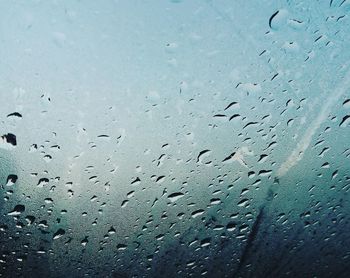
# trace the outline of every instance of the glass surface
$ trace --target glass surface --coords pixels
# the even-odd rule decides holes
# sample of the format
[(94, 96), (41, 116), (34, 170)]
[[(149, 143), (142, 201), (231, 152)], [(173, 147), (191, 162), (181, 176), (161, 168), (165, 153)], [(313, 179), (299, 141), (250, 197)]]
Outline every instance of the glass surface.
[(350, 17), (350, 0), (313, 1), (224, 0), (120, 1), (23, 1), (0, 1), (0, 277), (350, 277)]

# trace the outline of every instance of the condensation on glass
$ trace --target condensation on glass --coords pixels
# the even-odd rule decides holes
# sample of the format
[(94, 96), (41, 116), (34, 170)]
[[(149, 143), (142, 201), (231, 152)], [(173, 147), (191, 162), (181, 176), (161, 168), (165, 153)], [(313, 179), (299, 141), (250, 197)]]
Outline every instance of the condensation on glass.
[(350, 249), (350, 171), (350, 0), (314, 1), (82, 1), (22, 1), (0, 2), (0, 277), (349, 277)]

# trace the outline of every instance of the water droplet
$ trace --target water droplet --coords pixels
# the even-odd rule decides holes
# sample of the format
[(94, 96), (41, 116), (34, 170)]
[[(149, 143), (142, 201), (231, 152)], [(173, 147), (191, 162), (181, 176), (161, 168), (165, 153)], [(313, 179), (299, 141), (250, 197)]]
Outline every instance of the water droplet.
[(43, 187), (49, 183), (49, 179), (45, 178), (41, 178), (41, 180), (40, 178), (37, 184), (37, 187), (41, 187), (42, 188)]
[(87, 236), (81, 241), (81, 245), (84, 246), (86, 246), (89, 241), (88, 240), (88, 236)]
[(123, 200), (122, 204), (121, 205), (122, 208), (125, 208), (127, 205), (129, 201), (130, 200)]
[(60, 238), (61, 237), (65, 234), (65, 230), (61, 228), (59, 228), (53, 235), (53, 239), (55, 240)]
[(7, 179), (6, 186), (11, 186), (15, 184), (18, 178), (17, 175), (12, 174), (8, 176)]
[(25, 206), (20, 204), (18, 205), (16, 205), (13, 210), (8, 213), (8, 215), (13, 216), (19, 215), (23, 212), (25, 211)]
[(346, 99), (343, 103), (343, 107), (347, 109), (350, 108), (350, 99)]
[(197, 210), (193, 212), (192, 212), (191, 216), (194, 218), (195, 218), (203, 214), (204, 214), (205, 211), (202, 209), (198, 209), (200, 210)]
[(12, 146), (12, 147), (17, 145), (17, 140), (16, 135), (15, 135), (11, 133), (7, 133), (9, 134), (2, 135), (1, 138), (2, 140), (0, 142), (0, 147), (3, 143), (4, 144), (4, 148), (7, 148)]
[(122, 251), (126, 249), (127, 247), (127, 245), (123, 244), (118, 244), (117, 246), (117, 250), (120, 251)]
[(170, 201), (170, 202), (174, 203), (172, 202), (176, 202), (176, 201), (184, 196), (184, 194), (180, 192), (177, 192), (173, 193), (169, 195), (168, 194), (168, 198)]
[(346, 117), (345, 115), (339, 125), (340, 127), (344, 127), (350, 124), (350, 115), (346, 115)]
[(230, 222), (226, 225), (226, 229), (231, 232), (235, 230), (237, 225), (236, 224), (235, 222)]

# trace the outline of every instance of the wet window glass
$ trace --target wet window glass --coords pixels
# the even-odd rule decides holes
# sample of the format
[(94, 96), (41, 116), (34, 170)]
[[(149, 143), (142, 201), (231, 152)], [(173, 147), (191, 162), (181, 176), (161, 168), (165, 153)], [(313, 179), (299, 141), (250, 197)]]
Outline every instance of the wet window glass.
[(0, 277), (350, 277), (350, 22), (350, 0), (303, 1), (184, 0), (146, 1), (61, 1), (0, 1)]

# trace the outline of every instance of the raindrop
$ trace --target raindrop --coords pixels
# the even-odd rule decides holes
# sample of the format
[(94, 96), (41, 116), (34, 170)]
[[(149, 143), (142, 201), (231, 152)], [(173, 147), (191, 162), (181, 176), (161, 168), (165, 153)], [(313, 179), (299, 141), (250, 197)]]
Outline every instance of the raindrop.
[(278, 16), (276, 15), (280, 12), (279, 11), (278, 9), (277, 11), (273, 13), (269, 19), (269, 27), (272, 28), (272, 20), (273, 20), (275, 16)]
[(192, 212), (191, 216), (194, 218), (199, 217), (197, 216), (203, 215), (205, 211), (202, 209), (198, 209), (200, 210), (197, 210), (193, 212)]
[(222, 163), (223, 161), (223, 163), (231, 161), (234, 156), (235, 156), (236, 152), (231, 153), (230, 155), (223, 159)]
[(127, 193), (127, 198), (132, 198), (134, 196), (135, 192), (136, 191), (131, 191)]
[(226, 110), (230, 108), (239, 108), (239, 103), (237, 102), (231, 102), (229, 105), (228, 104), (224, 110)]
[(118, 244), (117, 246), (117, 250), (120, 251), (122, 251), (126, 249), (127, 247), (127, 245), (123, 244)]
[(346, 99), (343, 103), (343, 107), (347, 109), (350, 108), (350, 99)]
[(60, 238), (61, 237), (65, 234), (65, 230), (61, 228), (59, 228), (53, 235), (53, 239), (55, 240)]
[(137, 186), (136, 185), (140, 184), (141, 181), (139, 177), (135, 178), (131, 183), (131, 185)]
[(16, 146), (17, 144), (17, 142), (16, 135), (12, 134), (13, 133), (10, 133), (6, 134), (1, 136), (1, 137), (5, 143), (7, 143), (13, 146)]
[(129, 201), (130, 200), (123, 200), (122, 204), (121, 205), (122, 208), (125, 208), (127, 205)]
[(18, 178), (17, 175), (12, 174), (8, 176), (7, 179), (6, 185), (9, 186), (11, 186), (15, 184)]
[(210, 245), (211, 243), (211, 238), (206, 238), (202, 240), (201, 241), (201, 247), (205, 247)]
[(231, 232), (235, 230), (236, 228), (236, 223), (234, 222), (230, 222), (226, 225), (226, 229)]
[(202, 162), (203, 157), (208, 156), (211, 152), (210, 150), (206, 149), (207, 150), (200, 151), (200, 152), (197, 157), (197, 163), (200, 162)]
[(88, 240), (88, 236), (87, 236), (81, 241), (81, 245), (84, 246), (86, 246), (89, 241)]
[(14, 112), (7, 115), (8, 119), (9, 117), (22, 118), (22, 115), (21, 114), (17, 112)]
[(240, 207), (247, 206), (247, 205), (249, 201), (247, 198), (245, 198), (243, 199), (236, 204)]
[(45, 155), (43, 158), (45, 162), (50, 162), (52, 160), (52, 156), (50, 155)]
[(348, 125), (350, 122), (350, 115), (346, 115), (346, 117), (345, 115), (339, 125), (340, 127), (344, 127)]
[(8, 213), (8, 215), (13, 216), (19, 215), (23, 212), (25, 211), (25, 206), (20, 204), (18, 205), (16, 205), (13, 210)]
[(210, 201), (210, 205), (216, 205), (221, 203), (221, 202), (220, 198), (212, 198)]
[(108, 231), (108, 234), (115, 234), (116, 232), (115, 228), (114, 228), (112, 225)]
[(28, 225), (30, 225), (34, 223), (35, 219), (35, 217), (30, 215), (29, 215), (25, 217), (26, 222), (27, 220)]
[(37, 187), (41, 187), (42, 188), (43, 187), (49, 183), (49, 179), (45, 178), (41, 178), (41, 180), (40, 178), (37, 184)]
[(168, 198), (170, 201), (170, 202), (174, 203), (172, 202), (176, 202), (176, 201), (184, 196), (184, 194), (180, 192), (177, 192), (173, 193), (169, 195), (168, 194)]
[(286, 22), (287, 21), (286, 18), (288, 14), (287, 10), (278, 10), (272, 14), (269, 19), (269, 27), (276, 30), (283, 26)]

